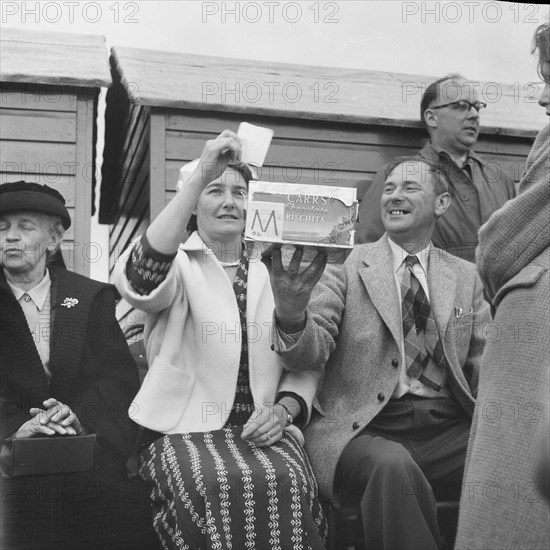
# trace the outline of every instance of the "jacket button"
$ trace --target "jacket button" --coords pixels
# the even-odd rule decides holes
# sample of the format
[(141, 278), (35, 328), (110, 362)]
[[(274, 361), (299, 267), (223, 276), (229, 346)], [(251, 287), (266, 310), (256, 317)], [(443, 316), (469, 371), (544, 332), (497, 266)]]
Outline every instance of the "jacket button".
[(356, 421), (355, 421), (352, 426), (353, 430), (357, 430), (360, 426), (358, 422)]
[(275, 347), (274, 344), (270, 344), (272, 345), (270, 347), (271, 351), (275, 351)]
[(386, 396), (382, 393), (379, 393), (377, 397), (377, 398), (380, 402), (384, 401), (385, 397)]
[(392, 359), (391, 364), (393, 367), (397, 367), (399, 366), (399, 362), (396, 358)]

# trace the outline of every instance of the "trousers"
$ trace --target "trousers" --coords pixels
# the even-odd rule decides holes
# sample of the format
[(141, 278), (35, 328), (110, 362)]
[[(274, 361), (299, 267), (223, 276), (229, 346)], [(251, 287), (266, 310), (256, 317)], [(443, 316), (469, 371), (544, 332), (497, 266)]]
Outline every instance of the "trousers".
[(425, 398), (406, 393), (402, 398), (390, 400), (384, 409), (345, 448), (337, 466), (335, 482), (337, 493), (344, 503), (360, 505), (366, 547), (370, 550), (378, 549), (391, 550), (436, 550), (440, 544), (436, 513), (436, 500), (459, 500), (471, 419), (454, 400), (446, 398)]

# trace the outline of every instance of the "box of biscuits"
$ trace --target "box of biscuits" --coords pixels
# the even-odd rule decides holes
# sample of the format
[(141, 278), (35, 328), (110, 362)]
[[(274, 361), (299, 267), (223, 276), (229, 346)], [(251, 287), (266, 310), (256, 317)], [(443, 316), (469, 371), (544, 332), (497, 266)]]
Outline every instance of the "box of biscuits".
[(288, 265), (296, 246), (301, 246), (304, 250), (302, 264), (309, 263), (320, 248), (326, 250), (329, 263), (343, 263), (354, 245), (354, 225), (357, 218), (358, 204), (355, 188), (256, 181), (252, 180), (249, 184), (245, 234), (245, 240), (260, 247), (264, 255), (269, 254), (269, 248), (276, 243), (282, 244), (283, 263)]

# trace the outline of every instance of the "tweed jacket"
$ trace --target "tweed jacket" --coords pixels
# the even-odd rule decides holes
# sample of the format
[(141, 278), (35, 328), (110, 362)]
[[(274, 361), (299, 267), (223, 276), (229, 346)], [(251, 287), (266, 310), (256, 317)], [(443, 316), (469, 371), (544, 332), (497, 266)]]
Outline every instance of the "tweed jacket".
[[(29, 407), (41, 407), (44, 400), (53, 397), (69, 405), (89, 432), (100, 433), (113, 445), (123, 464), (134, 447), (136, 428), (129, 420), (126, 411), (138, 387), (137, 369), (115, 317), (115, 290), (113, 286), (95, 281), (63, 269), (49, 266), (52, 281), (51, 294), (51, 313), (50, 336), (50, 369), (53, 375), (49, 384), (22, 309), (7, 284), (3, 270), (0, 270), (0, 376), (1, 440), (11, 435), (30, 418)], [(78, 300), (72, 307), (66, 307), (66, 297)]]
[[(286, 368), (292, 371), (323, 366), (324, 379), (315, 404), (314, 416), (306, 432), (306, 448), (319, 483), (321, 494), (329, 500), (338, 501), (334, 488), (336, 466), (344, 448), (387, 404), (398, 382), (403, 347), (401, 307), (395, 285), (391, 250), (385, 234), (378, 242), (356, 246), (343, 266), (329, 266), (315, 289), (306, 313), (307, 321), (300, 337), (294, 344), (283, 346), (281, 338), (276, 342)], [(450, 371), (447, 382), (453, 396), (460, 405), (460, 414), (471, 415), (476, 393), (480, 358), (484, 347), (483, 328), (489, 317), (489, 308), (483, 299), (481, 283), (472, 264), (438, 249), (432, 249), (429, 260), (428, 281), (432, 309)]]
[(550, 406), (550, 159), (550, 126), (546, 126), (538, 135), (526, 163), (526, 172), (520, 183), (519, 196), (494, 214), (480, 232), (480, 244), (477, 256), (478, 269), (495, 312), (493, 326), (497, 329), (492, 340), (488, 342), (483, 358), (479, 387), (479, 400), (476, 406), (469, 443), (464, 479), (468, 492), (463, 491), (455, 548), (463, 550), (494, 548), (512, 550), (547, 550), (550, 546), (550, 506), (538, 492), (535, 484), (540, 442), (548, 433), (547, 417)]
[[(148, 295), (139, 295), (128, 281), (125, 268), (130, 251), (118, 261), (115, 271), (115, 282), (122, 296), (133, 306), (147, 313), (144, 333), (149, 369), (138, 398), (140, 403), (132, 417), (139, 424), (163, 433), (195, 432), (220, 429), (224, 426), (234, 401), (241, 351), (241, 324), (232, 284), (216, 257), (195, 232), (182, 244), (165, 280)], [(275, 402), (278, 392), (294, 392), (303, 398), (308, 408), (304, 416), (309, 419), (312, 403), (321, 374), (318, 368), (298, 373), (283, 373), (282, 364), (272, 345), (272, 319), (274, 302), (267, 270), (258, 254), (250, 256), (247, 289), (247, 316), (250, 386), (256, 407), (270, 406)], [(288, 430), (303, 443), (303, 435), (296, 426), (288, 426)], [(154, 375), (156, 369), (162, 376)]]
[[(453, 200), (447, 212), (437, 221), (432, 238), (434, 245), (471, 262), (475, 262), (475, 251), (478, 241), (478, 231), (481, 225), (487, 222), (492, 213), (517, 194), (511, 176), (494, 164), (487, 164), (472, 150), (468, 156), (468, 164), (471, 171), (471, 180), (455, 163), (445, 151), (439, 151), (428, 141), (417, 154), (418, 157), (441, 163), (447, 167), (452, 185)], [(355, 243), (373, 242), (378, 239), (384, 232), (381, 216), (380, 202), (384, 184), (386, 166), (382, 166), (375, 176), (361, 203), (355, 237)]]

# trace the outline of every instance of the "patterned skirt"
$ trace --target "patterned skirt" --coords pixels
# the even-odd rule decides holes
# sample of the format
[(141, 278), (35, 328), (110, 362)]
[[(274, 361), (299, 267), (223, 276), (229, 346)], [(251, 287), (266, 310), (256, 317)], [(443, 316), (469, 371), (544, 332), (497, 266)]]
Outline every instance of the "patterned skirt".
[(152, 488), (153, 523), (164, 549), (215, 550), (323, 550), (327, 527), (326, 520), (317, 497), (317, 485), (308, 459), (304, 451), (291, 435), (284, 431), (282, 439), (270, 447), (258, 447), (240, 438), (242, 427), (225, 427), (217, 431), (166, 435), (152, 443), (141, 454), (140, 475)]

